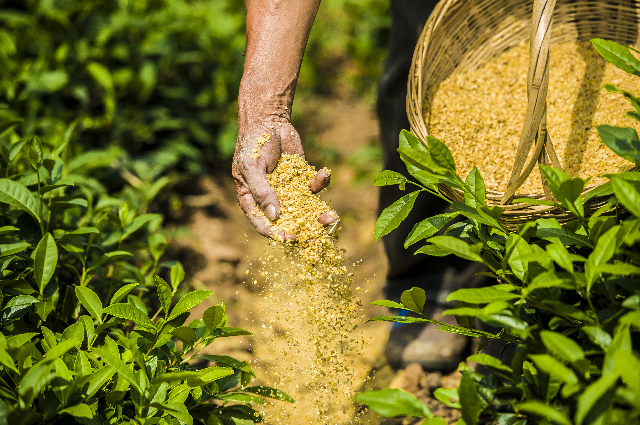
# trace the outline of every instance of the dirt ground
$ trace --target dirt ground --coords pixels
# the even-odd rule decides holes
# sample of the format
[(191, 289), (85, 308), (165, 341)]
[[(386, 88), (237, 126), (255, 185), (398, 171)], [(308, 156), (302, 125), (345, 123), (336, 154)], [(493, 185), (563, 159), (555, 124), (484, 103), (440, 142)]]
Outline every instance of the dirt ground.
[[(335, 424), (359, 423), (353, 418), (354, 412), (359, 412), (361, 424), (414, 424), (416, 420), (382, 418), (351, 403), (352, 391), (358, 391), (365, 387), (375, 389), (389, 387), (404, 388), (427, 402), (432, 411), (455, 423), (459, 413), (446, 408), (432, 397), (433, 390), (441, 386), (456, 388), (460, 374), (425, 373), (416, 363), (401, 371), (394, 371), (385, 360), (383, 352), (391, 324), (382, 322), (363, 323), (370, 317), (387, 314), (386, 308), (370, 305), (373, 300), (384, 299), (382, 288), (387, 265), (381, 242), (374, 242), (373, 231), (376, 217), (377, 189), (372, 184), (373, 178), (380, 169), (380, 152), (377, 142), (378, 126), (370, 107), (366, 104), (324, 100), (310, 105), (304, 114), (315, 116), (314, 121), (303, 126), (303, 140), (308, 139), (307, 160), (318, 168), (324, 166), (332, 167), (332, 183), (323, 196), (340, 213), (342, 229), (338, 246), (345, 249), (355, 276), (354, 286), (361, 287), (358, 295), (362, 302), (362, 324), (358, 329), (365, 343), (360, 354), (352, 359), (353, 373), (345, 390), (347, 411), (335, 417)], [(215, 175), (201, 179), (186, 190), (183, 196), (182, 214), (169, 229), (171, 256), (183, 262), (187, 276), (194, 288), (212, 290), (216, 293), (193, 313), (197, 318), (210, 305), (224, 300), (229, 318), (229, 325), (249, 330), (254, 335), (221, 339), (206, 349), (211, 353), (228, 355), (250, 362), (257, 375), (257, 382), (269, 385), (279, 381), (278, 387), (291, 395), (299, 402), (294, 406), (279, 402), (274, 406), (266, 407), (267, 423), (313, 423), (313, 394), (303, 388), (303, 375), (283, 381), (277, 377), (284, 369), (299, 370), (304, 361), (293, 355), (285, 355), (287, 321), (269, 329), (264, 323), (273, 323), (273, 311), (263, 307), (268, 284), (259, 275), (259, 257), (265, 252), (266, 240), (254, 231), (237, 204), (231, 176)], [(332, 163), (316, 163), (324, 158)]]

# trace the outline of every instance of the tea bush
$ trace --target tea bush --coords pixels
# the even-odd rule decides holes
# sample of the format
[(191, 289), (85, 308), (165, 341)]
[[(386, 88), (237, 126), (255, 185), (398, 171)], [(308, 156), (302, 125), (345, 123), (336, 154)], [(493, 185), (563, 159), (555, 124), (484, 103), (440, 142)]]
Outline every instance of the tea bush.
[(0, 100), (27, 120), (20, 127), (24, 134), (37, 134), (50, 141), (62, 132), (70, 122), (80, 117), (83, 147), (123, 146), (133, 156), (152, 149), (165, 162), (173, 164), (181, 160), (184, 168), (194, 170), (201, 166), (199, 159), (202, 151), (210, 158), (216, 152), (227, 156), (232, 153), (235, 142), (234, 120), (237, 113), (236, 99), (243, 62), (244, 40), (244, 15), (241, 3), (179, 0), (153, 0), (142, 2), (114, 1), (59, 1), (32, 0), (24, 1), (2, 0), (0, 4)]
[[(12, 129), (20, 120), (2, 120), (0, 124), (0, 296), (0, 425), (26, 425), (40, 423), (74, 423), (95, 424), (127, 422), (141, 424), (242, 424), (262, 422), (261, 415), (250, 406), (263, 403), (261, 396), (292, 402), (289, 396), (272, 388), (250, 385), (254, 373), (248, 363), (226, 356), (200, 354), (202, 350), (219, 338), (251, 334), (244, 330), (228, 326), (224, 303), (207, 308), (202, 315), (185, 325), (191, 310), (213, 294), (205, 290), (186, 291), (179, 288), (186, 274), (178, 262), (160, 262), (168, 242), (157, 230), (163, 218), (156, 214), (141, 214), (122, 200), (111, 196), (81, 173), (81, 163), (100, 157), (101, 152), (87, 152), (74, 158), (66, 154), (72, 128), (63, 135), (59, 144), (48, 150), (37, 137), (20, 138)], [(168, 283), (158, 277), (170, 268)], [(217, 366), (205, 367), (211, 361)]]
[[(464, 192), (464, 203), (452, 202), (452, 213), (430, 217), (415, 225), (405, 243), (407, 247), (426, 241), (416, 252), (437, 256), (454, 255), (484, 264), (495, 284), (487, 287), (461, 289), (450, 294), (448, 301), (456, 301), (455, 307), (443, 313), (455, 316), (459, 326), (449, 326), (422, 315), (425, 298), (424, 291), (416, 287), (402, 294), (401, 302), (378, 301), (373, 304), (412, 311), (420, 317), (387, 316), (371, 319), (406, 323), (425, 322), (438, 324), (441, 330), (485, 339), (476, 353), (467, 359), (493, 371), (487, 375), (476, 372), (462, 362), (459, 367), (462, 376), (458, 389), (437, 389), (434, 396), (446, 405), (461, 410), (460, 424), (490, 423), (501, 424), (640, 424), (640, 364), (638, 331), (640, 327), (640, 171), (608, 175), (610, 182), (582, 196), (587, 181), (569, 176), (560, 170), (540, 165), (540, 170), (548, 182), (555, 200), (517, 200), (569, 210), (574, 220), (562, 225), (553, 217), (535, 219), (520, 225), (517, 232), (509, 232), (500, 221), (503, 208), (486, 206), (484, 182), (477, 169), (472, 170), (464, 182), (456, 172), (453, 158), (445, 144), (429, 136), (426, 147), (412, 134), (402, 131), (398, 150), (415, 182), (391, 171), (383, 171), (376, 179), (376, 185), (398, 184), (403, 189), (408, 185), (418, 187), (382, 212), (375, 227), (376, 239), (390, 232), (407, 216), (417, 196), (426, 191), (442, 198), (437, 185), (443, 184)], [(423, 424), (445, 424), (443, 419), (434, 417), (425, 404), (406, 392), (387, 389), (362, 393), (355, 398), (383, 416), (409, 415), (426, 418)], [(598, 130), (603, 142), (617, 154), (640, 166), (640, 141), (634, 129), (600, 125)], [(605, 58), (626, 71), (640, 75), (640, 63), (627, 48), (597, 38), (593, 43)], [(585, 202), (595, 196), (607, 197), (607, 203), (589, 216), (585, 215)], [(634, 111), (627, 116), (640, 120), (640, 100), (630, 93), (608, 86), (610, 91), (620, 92), (631, 101)], [(505, 345), (497, 358), (481, 351), (489, 344)], [(478, 330), (476, 319), (501, 330), (497, 334)], [(512, 359), (501, 358), (507, 346), (514, 347)], [(434, 235), (444, 229), (444, 235)]]

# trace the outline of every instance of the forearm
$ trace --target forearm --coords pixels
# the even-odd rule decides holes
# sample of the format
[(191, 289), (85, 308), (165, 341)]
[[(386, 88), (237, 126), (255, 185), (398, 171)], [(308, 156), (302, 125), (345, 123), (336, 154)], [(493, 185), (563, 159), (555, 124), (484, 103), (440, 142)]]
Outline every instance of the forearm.
[(307, 41), (320, 0), (244, 0), (247, 18), (247, 37), (245, 61), (239, 96), (239, 123), (241, 127), (255, 123), (260, 123), (289, 120), (300, 66)]

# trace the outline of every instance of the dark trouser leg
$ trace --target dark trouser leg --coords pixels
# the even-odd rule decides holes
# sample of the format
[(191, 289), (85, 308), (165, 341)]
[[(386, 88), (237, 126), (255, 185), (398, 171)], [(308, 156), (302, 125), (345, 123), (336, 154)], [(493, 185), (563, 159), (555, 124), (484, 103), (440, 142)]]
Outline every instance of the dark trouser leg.
[[(437, 2), (433, 0), (391, 0), (391, 10), (392, 24), (389, 51), (382, 76), (379, 83), (377, 108), (383, 152), (384, 169), (391, 170), (407, 175), (406, 169), (397, 152), (399, 132), (403, 129), (410, 129), (406, 111), (407, 81), (414, 48), (426, 21)], [(416, 223), (428, 217), (446, 212), (449, 204), (437, 197), (422, 193), (418, 198), (411, 214), (399, 227), (382, 238), (389, 263), (389, 269), (385, 294), (389, 299), (398, 298), (403, 291), (414, 286), (422, 287), (427, 293), (428, 302), (441, 304), (449, 293), (461, 287), (474, 286), (475, 267), (469, 271), (467, 262), (451, 255), (446, 257), (433, 257), (422, 254), (412, 255), (421, 245), (417, 244), (405, 249), (404, 241)], [(397, 186), (385, 186), (380, 189), (379, 212), (407, 193), (399, 190)]]

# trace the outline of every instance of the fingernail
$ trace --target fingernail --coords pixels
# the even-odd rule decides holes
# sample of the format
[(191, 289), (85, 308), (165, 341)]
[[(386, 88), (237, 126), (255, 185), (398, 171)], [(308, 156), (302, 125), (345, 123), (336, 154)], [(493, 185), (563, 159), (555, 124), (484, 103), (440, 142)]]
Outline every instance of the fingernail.
[(265, 213), (267, 217), (270, 221), (272, 221), (276, 220), (277, 216), (276, 210), (273, 204), (269, 204), (265, 209)]

